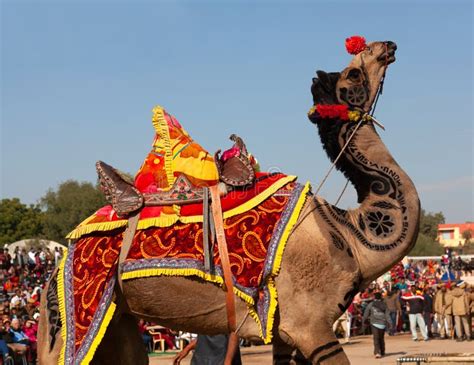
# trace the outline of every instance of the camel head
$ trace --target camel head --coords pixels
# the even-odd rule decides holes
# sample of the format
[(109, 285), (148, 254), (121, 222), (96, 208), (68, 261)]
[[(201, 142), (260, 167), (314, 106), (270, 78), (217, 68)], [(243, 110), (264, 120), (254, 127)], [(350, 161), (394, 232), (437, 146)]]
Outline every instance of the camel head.
[(313, 78), (312, 92), (313, 96), (314, 104), (344, 104), (353, 109), (365, 112), (369, 112), (375, 99), (382, 80), (388, 66), (395, 61), (395, 52), (397, 48), (396, 43), (389, 41), (381, 42), (381, 41), (365, 44), (365, 40), (361, 37), (351, 37), (346, 40), (346, 47), (354, 56), (347, 68), (339, 73), (327, 73), (323, 71), (317, 71), (317, 78)]

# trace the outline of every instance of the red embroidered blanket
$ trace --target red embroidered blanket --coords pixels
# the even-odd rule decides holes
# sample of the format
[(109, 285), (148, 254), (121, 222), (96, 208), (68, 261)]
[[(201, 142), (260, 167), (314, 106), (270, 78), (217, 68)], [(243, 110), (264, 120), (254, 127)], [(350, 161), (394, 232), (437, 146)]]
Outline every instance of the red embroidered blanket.
[[(286, 241), (304, 203), (309, 187), (291, 181), (295, 179), (284, 175), (270, 176), (266, 175), (254, 188), (240, 192), (239, 201), (229, 196), (222, 199), (224, 210), (224, 224), (235, 287), (235, 294), (252, 306), (251, 314), (261, 328), (261, 335), (265, 342), (270, 342), (274, 314), (277, 303), (273, 279), (278, 273), (281, 257)], [(116, 308), (112, 300), (118, 258), (124, 227), (108, 207), (99, 211), (79, 226), (71, 235), (79, 237), (61, 264), (58, 279), (58, 287), (62, 322), (66, 328), (63, 332), (64, 346), (62, 350), (61, 364), (89, 363)], [(122, 280), (155, 275), (170, 275), (195, 276), (222, 286), (223, 278), (217, 246), (214, 253), (214, 272), (206, 272), (203, 263), (202, 232), (202, 206), (183, 206), (175, 224), (166, 225), (164, 221), (154, 220), (152, 208), (144, 208), (128, 257), (123, 264)], [(109, 215), (102, 214), (109, 209)]]

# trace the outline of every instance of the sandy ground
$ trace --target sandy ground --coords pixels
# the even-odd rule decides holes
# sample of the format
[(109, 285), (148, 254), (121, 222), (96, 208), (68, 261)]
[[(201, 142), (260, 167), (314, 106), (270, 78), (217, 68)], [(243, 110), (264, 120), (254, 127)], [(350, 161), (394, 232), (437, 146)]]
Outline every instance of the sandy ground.
[[(351, 343), (342, 345), (345, 351), (353, 365), (386, 364), (396, 365), (396, 359), (400, 357), (412, 354), (425, 353), (457, 353), (474, 352), (474, 341), (470, 342), (457, 342), (453, 340), (431, 340), (427, 342), (413, 342), (409, 334), (404, 334), (391, 337), (386, 336), (386, 349), (387, 353), (385, 357), (381, 359), (375, 359), (373, 356), (373, 345), (371, 336), (362, 336), (353, 338)], [(265, 346), (254, 346), (241, 349), (242, 353), (242, 361), (244, 365), (263, 365), (272, 363), (272, 350), (270, 345)], [(150, 365), (172, 365), (173, 354), (150, 358)], [(188, 365), (190, 362), (191, 354), (181, 364)]]

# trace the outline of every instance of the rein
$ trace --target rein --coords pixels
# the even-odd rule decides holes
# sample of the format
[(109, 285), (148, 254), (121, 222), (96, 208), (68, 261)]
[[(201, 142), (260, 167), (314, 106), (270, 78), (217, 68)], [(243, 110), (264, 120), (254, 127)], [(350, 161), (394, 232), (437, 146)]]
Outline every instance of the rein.
[[(386, 75), (386, 71), (388, 66), (388, 47), (385, 43), (385, 52), (386, 56), (385, 59), (384, 72), (378, 87), (373, 107), (369, 115), (367, 112), (362, 115), (360, 120), (352, 133), (344, 145), (336, 158), (327, 172), (325, 176), (315, 191), (314, 196), (316, 197), (319, 192), (325, 183), (330, 174), (345, 150), (364, 120), (368, 116), (370, 121), (377, 125), (382, 129), (385, 130), (384, 126), (373, 117), (380, 96), (383, 92), (383, 88)], [(295, 231), (308, 215), (312, 213), (316, 208), (315, 206), (307, 211), (308, 212), (303, 211), (291, 231), (290, 235)], [(350, 180), (347, 180), (343, 188), (334, 205), (337, 205), (344, 194), (346, 190)]]

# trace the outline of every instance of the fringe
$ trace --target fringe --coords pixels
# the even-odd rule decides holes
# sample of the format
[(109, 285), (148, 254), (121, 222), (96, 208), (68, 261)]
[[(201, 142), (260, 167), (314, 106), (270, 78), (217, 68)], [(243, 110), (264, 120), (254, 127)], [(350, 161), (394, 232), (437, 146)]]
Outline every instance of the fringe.
[(289, 237), (298, 219), (311, 187), (309, 182), (307, 182), (304, 187), (297, 202), (289, 220), (282, 235), (276, 251), (271, 277), (268, 279), (267, 283), (270, 294), (269, 308), (267, 320), (266, 334), (260, 334), (265, 344), (270, 343), (272, 338), (272, 334), (275, 314), (278, 302), (278, 296), (273, 277), (277, 276), (280, 270), (282, 257)]
[[(287, 176), (279, 180), (269, 187), (264, 191), (243, 204), (223, 213), (224, 219), (246, 212), (260, 204), (267, 199), (277, 191), (290, 182), (292, 182), (298, 178), (295, 176)], [(167, 227), (171, 226), (179, 221), (185, 224), (203, 222), (203, 215), (191, 216), (180, 216), (176, 214), (173, 215), (164, 215), (152, 218), (146, 218), (139, 221), (137, 228), (139, 230), (146, 229), (152, 227)], [(98, 231), (110, 231), (119, 228), (127, 226), (127, 219), (108, 222), (104, 222), (87, 224), (86, 222), (92, 218), (88, 218), (75, 229), (66, 236), (67, 239), (78, 239), (84, 235)]]
[[(126, 280), (154, 276), (196, 276), (208, 282), (211, 282), (217, 284), (221, 287), (223, 287), (224, 281), (221, 276), (209, 274), (198, 269), (190, 268), (179, 269), (169, 268), (151, 268), (149, 269), (141, 269), (133, 271), (123, 273), (121, 276), (122, 280)], [(254, 299), (234, 286), (234, 292), (237, 296), (248, 304), (253, 306), (255, 303)]]
[(99, 330), (90, 347), (88, 351), (82, 360), (81, 365), (87, 365), (91, 362), (96, 351), (104, 336), (110, 322), (115, 312), (116, 306), (115, 302), (111, 302), (102, 321), (100, 325)]
[(61, 328), (60, 333), (63, 343), (58, 360), (58, 364), (65, 364), (65, 355), (67, 335), (68, 330), (67, 327), (66, 304), (65, 299), (64, 270), (66, 261), (68, 254), (67, 249), (64, 249), (63, 257), (59, 265), (58, 274), (58, 283), (57, 291), (59, 307), (60, 316), (62, 325)]
[(167, 177), (169, 188), (173, 187), (174, 180), (175, 180), (172, 167), (172, 161), (173, 157), (168, 124), (165, 118), (164, 109), (160, 106), (155, 106), (153, 109), (152, 123), (158, 136), (165, 147), (165, 169)]

